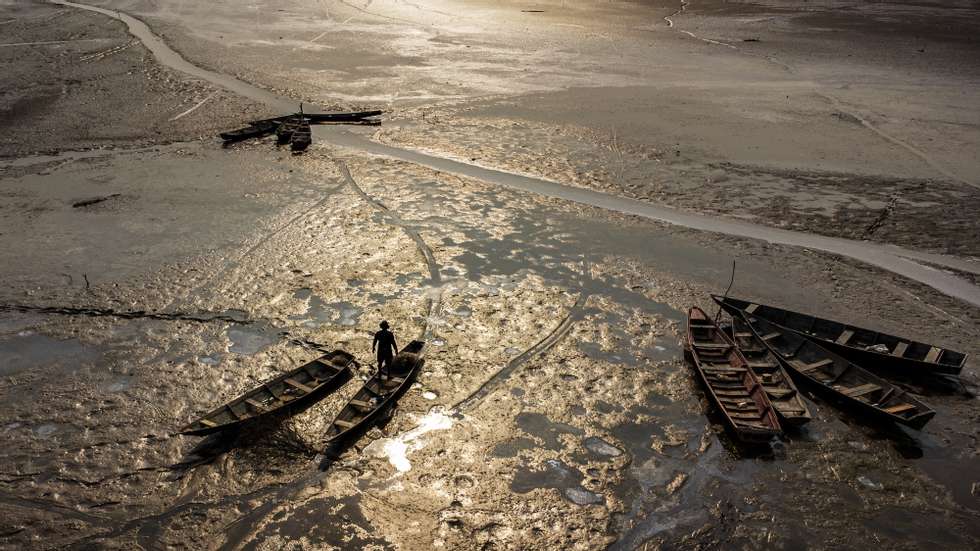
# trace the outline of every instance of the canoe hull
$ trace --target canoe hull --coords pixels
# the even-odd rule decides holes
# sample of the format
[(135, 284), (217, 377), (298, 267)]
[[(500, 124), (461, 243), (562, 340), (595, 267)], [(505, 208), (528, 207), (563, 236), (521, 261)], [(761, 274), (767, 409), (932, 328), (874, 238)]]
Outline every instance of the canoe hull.
[(701, 309), (694, 307), (689, 310), (688, 316), (687, 353), (692, 362), (709, 399), (722, 414), (727, 426), (739, 441), (748, 444), (759, 444), (768, 442), (774, 437), (778, 437), (782, 431), (775, 412), (762, 386), (747, 365), (747, 361), (734, 344)]
[[(306, 409), (346, 384), (353, 376), (351, 367), (354, 363), (354, 357), (340, 350), (331, 353), (281, 375), (256, 387), (223, 405), (218, 407), (180, 429), (179, 434), (195, 436), (204, 436), (224, 431), (238, 430), (268, 419), (293, 415)], [(326, 375), (322, 381), (314, 387), (309, 387), (312, 391), (298, 394), (293, 398), (286, 401), (284, 393), (280, 392), (281, 399), (276, 399), (274, 407), (269, 407), (261, 411), (255, 411), (254, 406), (246, 405), (247, 401), (264, 393), (267, 402), (270, 394), (274, 399), (277, 395), (271, 389), (283, 386), (283, 381), (297, 377), (306, 372), (310, 365), (328, 357), (337, 369), (335, 373)], [(240, 419), (242, 412), (250, 412), (249, 416)], [(229, 411), (238, 413), (234, 415), (228, 415)]]
[[(361, 436), (381, 419), (390, 414), (399, 399), (410, 388), (424, 364), (424, 359), (421, 354), (425, 342), (419, 341), (412, 341), (394, 358), (393, 365), (397, 366), (410, 362), (405, 369), (394, 371), (391, 375), (404, 379), (382, 397), (378, 397), (377, 389), (385, 388), (383, 380), (377, 373), (368, 380), (336, 417), (328, 433), (324, 452), (327, 457), (337, 455), (347, 446)], [(366, 413), (363, 408), (355, 405), (355, 401), (368, 401), (372, 395), (379, 398), (377, 406)], [(338, 421), (353, 420), (352, 426), (340, 428)]]
[[(839, 322), (771, 306), (735, 298), (712, 295), (713, 299), (729, 313), (742, 312), (748, 313), (747, 308), (756, 307), (751, 314), (777, 324), (817, 342), (822, 346), (849, 360), (865, 367), (899, 371), (912, 375), (933, 374), (960, 375), (967, 358), (967, 354)], [(876, 344), (884, 345), (891, 351), (887, 353), (867, 349)], [(928, 361), (931, 354), (936, 354), (935, 361)], [(908, 357), (915, 354), (922, 358)]]
[[(747, 325), (781, 362), (784, 368), (799, 381), (817, 392), (871, 420), (896, 423), (919, 430), (935, 416), (935, 410), (898, 387), (825, 348), (818, 343), (783, 327), (760, 318), (752, 318), (744, 314), (739, 314)], [(893, 406), (903, 406), (908, 410), (909, 416), (897, 415), (886, 410)], [(780, 333), (776, 337), (769, 339), (762, 338), (762, 333)], [(851, 395), (863, 387), (870, 390)], [(861, 400), (856, 396), (867, 396), (869, 401)], [(816, 368), (811, 366), (823, 363), (824, 368)], [(872, 397), (877, 397), (881, 402), (871, 402)]]

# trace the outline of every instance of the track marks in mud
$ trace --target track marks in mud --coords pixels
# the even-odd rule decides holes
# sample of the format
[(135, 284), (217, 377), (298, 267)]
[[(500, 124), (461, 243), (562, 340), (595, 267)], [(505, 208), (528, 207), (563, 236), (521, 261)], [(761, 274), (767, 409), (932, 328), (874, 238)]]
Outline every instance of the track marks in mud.
[(442, 298), (444, 291), (440, 268), (431, 249), (425, 242), (419, 233), (381, 202), (367, 194), (357, 183), (352, 176), (346, 164), (341, 160), (336, 160), (339, 171), (346, 181), (364, 201), (383, 214), (388, 218), (390, 224), (398, 227), (415, 242), (417, 249), (424, 258), (428, 269), (430, 282), (436, 290), (435, 296), (428, 298), (428, 311), (421, 339), (426, 340), (432, 336), (431, 320), (437, 315), (441, 307)]
[[(513, 359), (503, 368), (486, 381), (474, 392), (453, 406), (453, 411), (462, 412), (479, 404), (485, 397), (498, 388), (521, 366), (531, 359), (548, 351), (556, 345), (569, 333), (575, 322), (582, 316), (584, 307), (591, 294), (583, 288), (574, 304), (559, 324), (539, 341)], [(591, 270), (587, 263), (583, 271), (591, 278)]]

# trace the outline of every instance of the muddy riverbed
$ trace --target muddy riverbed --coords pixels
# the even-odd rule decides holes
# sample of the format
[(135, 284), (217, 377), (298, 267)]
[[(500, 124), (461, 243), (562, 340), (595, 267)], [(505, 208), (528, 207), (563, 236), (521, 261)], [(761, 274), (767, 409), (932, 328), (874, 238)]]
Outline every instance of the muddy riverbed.
[[(10, 107), (43, 130), (80, 115), (73, 101), (89, 106), (92, 127), (122, 129), (109, 142), (71, 126), (59, 134), (35, 131), (5, 143), (0, 172), (0, 316), (1, 548), (212, 549), (551, 549), (977, 547), (980, 510), (976, 367), (971, 359), (958, 386), (908, 384), (939, 412), (923, 432), (873, 426), (809, 395), (814, 422), (768, 449), (747, 452), (731, 443), (680, 353), (686, 308), (725, 288), (736, 262), (734, 293), (979, 354), (980, 309), (853, 258), (679, 227), (553, 198), (320, 141), (301, 157), (276, 148), (269, 139), (227, 148), (200, 136), (269, 108), (175, 72), (173, 89), (154, 79), (169, 72), (135, 43), (108, 57), (140, 67), (134, 74), (103, 64), (80, 76), (79, 90), (33, 113)], [(454, 2), (287, 3), (247, 10), (217, 1), (209, 17), (185, 3), (111, 2), (142, 17), (191, 62), (240, 77), (294, 99), (313, 99), (328, 107), (391, 106), (393, 123), (353, 132), (368, 139), (655, 202), (831, 235), (863, 238), (838, 224), (852, 210), (861, 227), (877, 211), (909, 209), (906, 228), (885, 217), (868, 238), (971, 261), (975, 223), (952, 214), (929, 224), (927, 204), (974, 200), (968, 159), (922, 151), (949, 176), (914, 157), (881, 169), (902, 154), (887, 144), (872, 145), (831, 173), (802, 154), (757, 171), (734, 162), (761, 163), (766, 150), (719, 148), (718, 133), (701, 128), (666, 149), (641, 140), (642, 121), (622, 132), (585, 115), (571, 128), (567, 106), (584, 102), (574, 86), (601, 73), (596, 60), (621, 58), (622, 79), (595, 90), (611, 100), (648, 94), (624, 87), (652, 77), (639, 68), (640, 32), (675, 63), (709, 70), (731, 61), (725, 48), (679, 34), (663, 20), (679, 7), (616, 2), (594, 12), (594, 24), (579, 3), (558, 14), (558, 3), (466, 7), (500, 23), (498, 36)], [(327, 424), (356, 389), (356, 381), (296, 417), (225, 439), (174, 435), (186, 421), (252, 386), (334, 347), (356, 354), (370, 375), (370, 338), (380, 319), (388, 319), (402, 344), (421, 336), (428, 340), (425, 367), (389, 422), (372, 430), (324, 471), (319, 469)], [(71, 25), (112, 41), (91, 52), (60, 44), (57, 58), (77, 59), (130, 41), (118, 21), (73, 9), (30, 4), (3, 7), (0, 30), (18, 28), (18, 42), (63, 40)], [(547, 78), (497, 72), (515, 60), (498, 43), (531, 27), (549, 30), (526, 39), (563, 51), (571, 28), (590, 38)], [(691, 32), (725, 43), (719, 26), (750, 17), (723, 12), (700, 15)], [(730, 126), (726, 109), (751, 109), (757, 98), (734, 97), (727, 108), (697, 108)], [(442, 55), (471, 71), (446, 84)], [(277, 81), (276, 59), (310, 66)], [(612, 36), (642, 10), (650, 27)], [(41, 60), (11, 57), (3, 62), (26, 73)], [(326, 54), (356, 42), (362, 48), (341, 61)], [(32, 97), (23, 77), (3, 97)], [(397, 45), (369, 52), (364, 35)], [(798, 84), (770, 84), (774, 96)], [(758, 202), (786, 205), (777, 216)], [(767, 187), (747, 185), (768, 173)], [(699, 120), (694, 110), (671, 116)], [(765, 6), (766, 18), (786, 7)]]

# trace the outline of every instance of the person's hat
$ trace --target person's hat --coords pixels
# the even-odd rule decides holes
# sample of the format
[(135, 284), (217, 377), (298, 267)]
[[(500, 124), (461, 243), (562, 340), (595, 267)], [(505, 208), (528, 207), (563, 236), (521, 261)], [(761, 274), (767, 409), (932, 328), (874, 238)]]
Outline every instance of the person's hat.
[(384, 320), (380, 322), (380, 327), (383, 329), (387, 329), (390, 327), (388, 322), (385, 320)]

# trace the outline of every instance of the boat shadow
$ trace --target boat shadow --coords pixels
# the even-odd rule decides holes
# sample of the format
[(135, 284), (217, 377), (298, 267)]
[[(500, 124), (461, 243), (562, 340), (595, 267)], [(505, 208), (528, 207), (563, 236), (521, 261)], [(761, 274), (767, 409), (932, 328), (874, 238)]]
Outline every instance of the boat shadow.
[(290, 415), (283, 415), (259, 419), (238, 429), (231, 429), (207, 436), (185, 453), (180, 461), (170, 466), (170, 470), (176, 473), (179, 478), (199, 467), (213, 463), (229, 452), (239, 450), (249, 455), (250, 460), (272, 464), (277, 463), (284, 459), (295, 459), (301, 457), (311, 459), (317, 455), (317, 450), (288, 422)]

